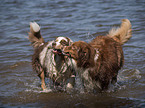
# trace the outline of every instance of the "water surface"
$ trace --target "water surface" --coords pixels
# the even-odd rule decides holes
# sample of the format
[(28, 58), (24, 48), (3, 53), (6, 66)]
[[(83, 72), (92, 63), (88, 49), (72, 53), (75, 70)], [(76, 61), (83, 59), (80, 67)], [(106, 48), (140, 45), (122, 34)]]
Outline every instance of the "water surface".
[[(82, 108), (111, 107), (134, 107), (132, 108), (141, 107), (145, 107), (145, 39), (145, 1), (141, 0), (90, 0), (92, 1), (84, 0), (80, 1), (76, 0), (34, 0), (2, 0), (0, 4), (0, 107), (38, 107), (51, 108), (58, 107), (62, 108), (69, 107)], [(32, 71), (31, 62), (31, 57), (33, 53), (33, 49), (30, 44), (27, 38), (29, 29), (29, 21), (36, 21), (41, 27), (41, 32), (45, 40), (47, 41), (55, 39), (56, 36), (66, 36), (70, 38), (74, 41), (82, 40), (88, 42), (90, 41), (98, 35), (105, 35), (112, 27), (120, 25), (122, 19), (127, 18), (132, 22), (133, 36), (130, 41), (123, 46), (125, 58), (125, 62), (124, 66), (120, 72), (118, 78), (118, 85), (109, 93), (90, 94), (81, 92), (77, 93), (43, 92), (41, 90), (40, 81), (35, 72)]]

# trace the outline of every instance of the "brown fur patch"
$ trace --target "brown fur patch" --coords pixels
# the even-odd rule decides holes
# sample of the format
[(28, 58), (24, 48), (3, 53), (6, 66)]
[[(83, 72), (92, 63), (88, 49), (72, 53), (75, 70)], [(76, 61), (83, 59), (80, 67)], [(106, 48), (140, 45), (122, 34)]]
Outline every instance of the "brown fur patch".
[(45, 71), (43, 67), (40, 62), (39, 56), (44, 47), (49, 43), (45, 43), (45, 44), (39, 47), (34, 50), (34, 53), (32, 57), (32, 67), (33, 69), (38, 75), (39, 76), (43, 70), (45, 73)]
[[(75, 42), (70, 46), (66, 47), (64, 51), (67, 52), (71, 53), (70, 54), (77, 63), (77, 67), (85, 69), (90, 68), (88, 71), (89, 71), (89, 74), (93, 81), (99, 81), (101, 85), (102, 90), (103, 90), (107, 89), (109, 84), (110, 80), (116, 80), (117, 75), (119, 70), (123, 65), (124, 60), (123, 53), (122, 49), (121, 44), (115, 41), (111, 38), (106, 36), (99, 36), (97, 37), (89, 43), (88, 43), (81, 41)], [(95, 49), (98, 49), (99, 53), (99, 58), (96, 60), (98, 61), (94, 61), (95, 54)]]

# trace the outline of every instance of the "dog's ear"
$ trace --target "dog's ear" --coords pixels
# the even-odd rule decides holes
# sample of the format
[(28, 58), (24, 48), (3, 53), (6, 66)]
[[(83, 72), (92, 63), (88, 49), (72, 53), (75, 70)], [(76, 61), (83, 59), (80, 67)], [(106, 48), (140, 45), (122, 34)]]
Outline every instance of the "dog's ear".
[(94, 48), (90, 47), (92, 46), (87, 46), (84, 48), (80, 48), (79, 52), (78, 50), (78, 54), (79, 62), (78, 60), (79, 64), (78, 62), (79, 66), (80, 66), (84, 68), (90, 67), (90, 65), (93, 66), (94, 64), (94, 58), (95, 52)]
[(69, 37), (69, 46), (73, 44), (73, 42)]
[(71, 45), (72, 45), (73, 42), (70, 38), (66, 37), (66, 38), (68, 42), (69, 47)]
[(89, 55), (89, 53), (88, 50), (89, 52), (88, 48), (80, 48), (80, 50), (78, 52), (78, 56), (79, 60), (78, 58), (78, 64), (79, 66), (84, 68), (88, 67)]

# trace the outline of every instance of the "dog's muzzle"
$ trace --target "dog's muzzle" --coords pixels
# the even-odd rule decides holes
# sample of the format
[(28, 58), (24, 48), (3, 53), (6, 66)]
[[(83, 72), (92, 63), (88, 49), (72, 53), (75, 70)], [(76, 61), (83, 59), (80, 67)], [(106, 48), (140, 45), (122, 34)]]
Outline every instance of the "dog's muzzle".
[(63, 52), (61, 53), (65, 56), (71, 57), (71, 54), (68, 52)]
[(53, 49), (53, 53), (61, 55), (63, 55), (62, 50), (60, 49)]

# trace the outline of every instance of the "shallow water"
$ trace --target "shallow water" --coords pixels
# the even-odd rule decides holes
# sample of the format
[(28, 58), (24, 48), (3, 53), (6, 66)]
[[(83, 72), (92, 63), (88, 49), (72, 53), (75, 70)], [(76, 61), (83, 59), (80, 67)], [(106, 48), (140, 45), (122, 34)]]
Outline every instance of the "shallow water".
[[(80, 1), (76, 0), (71, 0), (67, 1), (61, 0), (34, 0), (36, 1), (28, 0), (3, 0), (0, 4), (0, 72), (0, 107), (40, 107), (49, 108), (58, 107), (62, 108), (69, 107), (81, 108), (112, 107), (134, 107), (132, 108), (141, 107), (145, 107), (145, 64), (145, 37), (144, 33), (145, 29), (145, 1), (137, 0), (120, 0), (122, 1), (114, 0), (93, 0), (89, 1), (85, 0)], [(35, 21), (41, 25), (41, 32), (46, 41), (55, 39), (56, 36), (65, 36), (70, 37), (74, 41), (82, 40), (87, 42), (91, 40), (98, 35), (104, 35), (114, 26), (119, 26), (123, 18), (127, 18), (132, 22), (133, 36), (129, 42), (123, 45), (124, 49), (125, 61), (124, 67), (120, 71), (118, 78), (118, 82), (116, 86), (107, 93), (92, 94), (84, 93), (80, 89), (80, 92), (69, 93), (53, 92), (49, 89), (45, 92), (42, 92), (40, 86), (40, 81), (35, 72), (32, 71), (31, 62), (31, 57), (33, 53), (33, 50), (28, 41), (27, 37), (29, 29), (29, 21)], [(49, 88), (48, 84), (46, 88)]]

